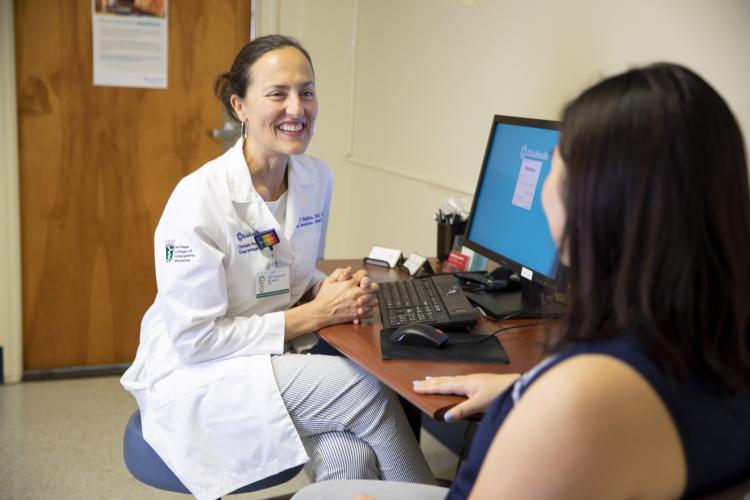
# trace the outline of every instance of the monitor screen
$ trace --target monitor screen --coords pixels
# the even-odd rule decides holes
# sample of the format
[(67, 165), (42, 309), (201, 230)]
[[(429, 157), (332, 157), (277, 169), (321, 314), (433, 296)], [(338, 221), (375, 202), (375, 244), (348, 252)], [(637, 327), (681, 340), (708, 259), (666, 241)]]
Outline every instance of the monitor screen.
[(541, 197), (542, 186), (550, 171), (553, 151), (559, 140), (559, 122), (502, 116), (497, 115), (494, 119), (474, 199), (465, 239), (466, 246), (513, 270), (523, 278), (547, 285), (555, 285), (558, 277), (557, 251), (542, 208)]

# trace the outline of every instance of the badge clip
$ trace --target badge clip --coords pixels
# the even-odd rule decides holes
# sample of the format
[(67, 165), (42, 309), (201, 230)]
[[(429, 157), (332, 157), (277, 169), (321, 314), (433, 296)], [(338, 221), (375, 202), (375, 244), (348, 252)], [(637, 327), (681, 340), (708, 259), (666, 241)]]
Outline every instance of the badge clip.
[(274, 245), (278, 244), (280, 240), (274, 228), (273, 229), (255, 233), (254, 238), (259, 249), (263, 249), (267, 248), (272, 249)]

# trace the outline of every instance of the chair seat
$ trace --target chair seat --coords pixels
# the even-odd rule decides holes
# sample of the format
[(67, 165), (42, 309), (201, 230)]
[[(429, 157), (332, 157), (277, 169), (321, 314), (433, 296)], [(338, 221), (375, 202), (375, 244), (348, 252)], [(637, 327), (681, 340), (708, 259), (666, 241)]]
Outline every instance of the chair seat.
[[(123, 448), (124, 460), (129, 471), (137, 480), (156, 488), (167, 491), (190, 494), (189, 490), (185, 487), (144, 439), (142, 433), (140, 412), (136, 411), (130, 418), (125, 429)], [(275, 486), (285, 482), (296, 476), (303, 467), (299, 465), (245, 486), (231, 493), (247, 493)]]

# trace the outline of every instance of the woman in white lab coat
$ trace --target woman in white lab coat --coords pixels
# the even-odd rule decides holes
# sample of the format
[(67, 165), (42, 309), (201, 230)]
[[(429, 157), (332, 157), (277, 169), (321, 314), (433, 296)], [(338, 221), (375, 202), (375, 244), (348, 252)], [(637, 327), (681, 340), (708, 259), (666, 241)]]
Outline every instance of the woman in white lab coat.
[(395, 397), (375, 379), (343, 357), (283, 353), (291, 341), (330, 324), (356, 321), (371, 314), (377, 288), (362, 270), (338, 269), (327, 277), (315, 268), (315, 261), (323, 256), (332, 185), (331, 170), (320, 160), (304, 155), (314, 130), (317, 107), (314, 73), (309, 55), (294, 39), (274, 35), (256, 39), (241, 49), (230, 71), (217, 78), (215, 89), (232, 116), (242, 124), (242, 136), (233, 148), (181, 180), (171, 195), (154, 235), (158, 295), (142, 321), (140, 345), (134, 362), (122, 379), (123, 386), (134, 395), (140, 407), (144, 437), (187, 488), (199, 498), (216, 498), (245, 485), (309, 461), (316, 480), (343, 478), (378, 478), (414, 482), (435, 482)]

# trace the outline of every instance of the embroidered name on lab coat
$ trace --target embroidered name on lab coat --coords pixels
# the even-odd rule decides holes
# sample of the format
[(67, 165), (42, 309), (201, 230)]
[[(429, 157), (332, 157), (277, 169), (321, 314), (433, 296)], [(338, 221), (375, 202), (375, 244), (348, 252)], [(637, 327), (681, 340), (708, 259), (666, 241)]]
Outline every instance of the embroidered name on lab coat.
[(322, 223), (323, 217), (323, 213), (321, 212), (314, 213), (316, 214), (305, 216), (299, 216), (297, 224), (296, 229)]

